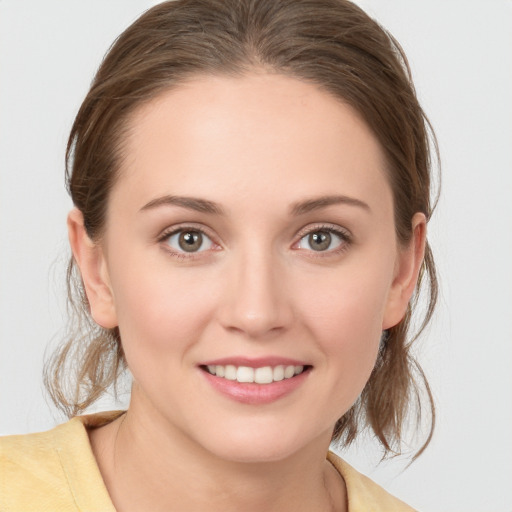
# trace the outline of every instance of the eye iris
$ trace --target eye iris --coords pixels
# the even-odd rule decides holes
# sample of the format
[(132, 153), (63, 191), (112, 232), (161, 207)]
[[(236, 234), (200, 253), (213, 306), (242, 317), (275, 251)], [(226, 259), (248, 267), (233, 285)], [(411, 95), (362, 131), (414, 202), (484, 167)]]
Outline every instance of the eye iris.
[(181, 249), (187, 252), (192, 252), (196, 251), (201, 247), (203, 240), (202, 234), (197, 231), (185, 231), (180, 234), (178, 242)]
[(331, 242), (331, 234), (326, 231), (317, 231), (309, 235), (309, 242), (310, 246), (313, 250), (322, 251), (326, 250), (330, 246)]

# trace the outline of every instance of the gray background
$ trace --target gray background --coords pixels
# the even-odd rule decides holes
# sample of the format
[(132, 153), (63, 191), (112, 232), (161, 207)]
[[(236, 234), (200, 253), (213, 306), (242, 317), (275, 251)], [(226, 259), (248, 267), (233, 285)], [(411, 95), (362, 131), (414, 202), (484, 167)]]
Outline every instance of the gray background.
[[(353, 464), (418, 509), (436, 511), (510, 512), (512, 508), (512, 51), (512, 2), (508, 0), (469, 1), (457, 0), (361, 0), (357, 2), (399, 38), (410, 60), (418, 93), (439, 137), (443, 167), (443, 195), (429, 230), (440, 271), (442, 292), (437, 318), (417, 350), (429, 378), (438, 404), (438, 422), (434, 440), (425, 454), (406, 470), (407, 459), (399, 458), (375, 468), (379, 455), (377, 447), (366, 439), (343, 455)], [(68, 252), (64, 218), (71, 205), (63, 186), (63, 162), (65, 143), (71, 123), (95, 70), (110, 43), (141, 12), (157, 2), (140, 0), (0, 0), (0, 434), (46, 430), (62, 419), (46, 404), (41, 387), (41, 368), (46, 346), (57, 338), (65, 317), (64, 275)], [(107, 400), (101, 407), (114, 407)]]

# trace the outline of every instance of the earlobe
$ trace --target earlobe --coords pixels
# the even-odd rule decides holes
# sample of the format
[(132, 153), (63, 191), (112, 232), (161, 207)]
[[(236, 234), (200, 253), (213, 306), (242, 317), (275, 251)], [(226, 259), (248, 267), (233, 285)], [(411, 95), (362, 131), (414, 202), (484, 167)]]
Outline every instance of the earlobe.
[(68, 215), (67, 223), (69, 240), (75, 261), (79, 268), (90, 308), (91, 315), (96, 323), (105, 328), (112, 328), (118, 325), (113, 292), (110, 283), (104, 252), (101, 246), (93, 242), (89, 237), (84, 226), (83, 213), (74, 207)]
[(397, 259), (394, 278), (388, 298), (382, 329), (388, 329), (398, 324), (403, 318), (407, 310), (407, 307), (415, 289), (421, 267), (424, 257), (426, 241), (426, 218), (424, 214), (418, 212), (413, 216), (412, 223), (412, 227), (413, 235), (407, 247), (401, 249)]

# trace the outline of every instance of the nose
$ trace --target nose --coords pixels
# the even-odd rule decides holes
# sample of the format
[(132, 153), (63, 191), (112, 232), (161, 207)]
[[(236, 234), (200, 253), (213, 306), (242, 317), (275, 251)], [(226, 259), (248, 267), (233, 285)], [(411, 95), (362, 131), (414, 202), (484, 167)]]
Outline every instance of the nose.
[(260, 249), (249, 250), (238, 257), (234, 256), (230, 264), (229, 277), (226, 282), (222, 304), (219, 310), (219, 321), (225, 329), (243, 334), (251, 339), (261, 339), (271, 337), (288, 329), (293, 321), (293, 311), (291, 298), (288, 293), (286, 274), (284, 262), (280, 262), (278, 258), (272, 256), (271, 251), (265, 251)]

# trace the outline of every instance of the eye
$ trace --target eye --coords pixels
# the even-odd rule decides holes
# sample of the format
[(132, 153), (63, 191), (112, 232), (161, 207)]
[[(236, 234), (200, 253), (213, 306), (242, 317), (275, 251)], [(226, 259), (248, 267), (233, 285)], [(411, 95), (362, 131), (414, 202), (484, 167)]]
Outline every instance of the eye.
[(344, 244), (348, 242), (348, 236), (331, 228), (322, 228), (310, 232), (301, 238), (296, 248), (309, 250), (317, 252), (323, 252), (332, 251), (341, 248)]
[(176, 231), (165, 237), (166, 242), (173, 250), (177, 252), (196, 253), (212, 249), (213, 245), (214, 245), (212, 241), (206, 234), (199, 230), (195, 229), (181, 229), (183, 230)]

